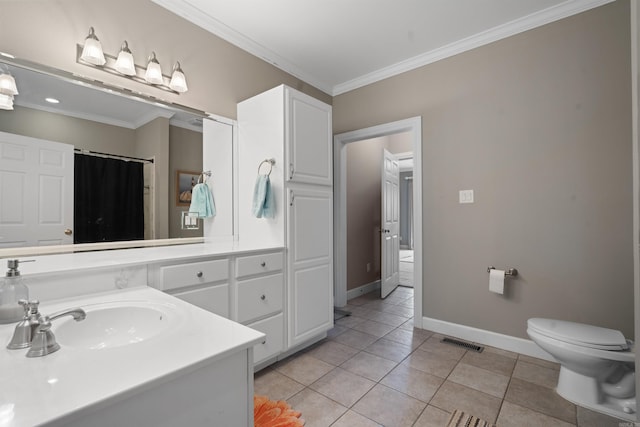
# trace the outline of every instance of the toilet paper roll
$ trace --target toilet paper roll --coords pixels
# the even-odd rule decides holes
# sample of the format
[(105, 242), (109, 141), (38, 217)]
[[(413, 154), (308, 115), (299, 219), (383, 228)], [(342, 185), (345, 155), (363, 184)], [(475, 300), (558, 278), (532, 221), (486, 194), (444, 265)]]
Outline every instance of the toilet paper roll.
[(504, 290), (505, 270), (492, 269), (490, 270), (489, 285), (489, 291), (500, 294), (504, 294)]

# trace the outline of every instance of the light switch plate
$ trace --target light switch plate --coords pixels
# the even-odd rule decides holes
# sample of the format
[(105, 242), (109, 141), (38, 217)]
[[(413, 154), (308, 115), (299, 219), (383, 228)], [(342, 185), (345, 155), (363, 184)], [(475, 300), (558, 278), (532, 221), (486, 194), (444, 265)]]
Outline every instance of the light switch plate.
[(474, 190), (460, 190), (459, 193), (459, 203), (462, 204), (474, 203)]

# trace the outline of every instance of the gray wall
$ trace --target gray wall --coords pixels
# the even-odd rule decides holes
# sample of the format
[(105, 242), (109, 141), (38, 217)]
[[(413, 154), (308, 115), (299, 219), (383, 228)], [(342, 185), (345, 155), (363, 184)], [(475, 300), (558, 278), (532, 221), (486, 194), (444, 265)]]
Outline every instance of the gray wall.
[[(333, 98), (335, 134), (419, 115), (423, 118), (422, 192), (423, 198), (423, 316), (525, 338), (528, 317), (543, 316), (595, 324), (618, 329), (631, 338), (633, 332), (631, 114), (629, 1), (619, 1), (491, 44)], [(506, 297), (489, 293), (487, 269), (489, 265), (518, 268), (520, 276), (509, 283)], [(458, 190), (475, 189), (476, 204), (458, 205)]]
[(13, 111), (3, 111), (0, 115), (0, 131), (73, 145), (74, 147), (98, 152), (128, 156), (135, 156), (135, 130), (67, 116), (24, 107), (16, 106)]

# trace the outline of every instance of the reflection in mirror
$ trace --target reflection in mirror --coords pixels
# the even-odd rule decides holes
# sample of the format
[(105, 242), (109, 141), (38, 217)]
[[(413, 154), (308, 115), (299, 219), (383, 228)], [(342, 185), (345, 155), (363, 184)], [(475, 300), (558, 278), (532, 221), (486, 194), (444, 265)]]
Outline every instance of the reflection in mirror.
[(189, 208), (177, 202), (175, 180), (177, 170), (202, 171), (202, 121), (204, 113), (142, 98), (59, 75), (53, 75), (44, 68), (35, 72), (33, 65), (25, 66), (12, 60), (0, 62), (0, 67), (10, 72), (16, 80), (19, 93), (14, 100), (14, 110), (0, 110), (0, 248), (187, 237), (202, 237), (202, 227), (189, 229), (181, 225), (182, 213)]

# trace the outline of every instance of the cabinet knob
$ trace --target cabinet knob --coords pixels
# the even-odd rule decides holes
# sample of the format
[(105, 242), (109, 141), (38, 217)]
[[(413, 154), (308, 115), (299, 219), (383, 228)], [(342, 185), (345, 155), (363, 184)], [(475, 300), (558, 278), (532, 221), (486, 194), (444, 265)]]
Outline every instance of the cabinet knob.
[(262, 342), (263, 345), (266, 344), (267, 340), (265, 338)]
[(261, 295), (260, 299), (264, 301), (266, 299), (266, 295), (262, 294), (264, 295)]
[(262, 261), (264, 262), (261, 262), (260, 266), (261, 264), (261, 267), (265, 267), (266, 266), (266, 262)]
[(198, 278), (202, 278), (203, 277), (203, 273), (202, 271), (198, 271), (196, 274), (196, 275)]

